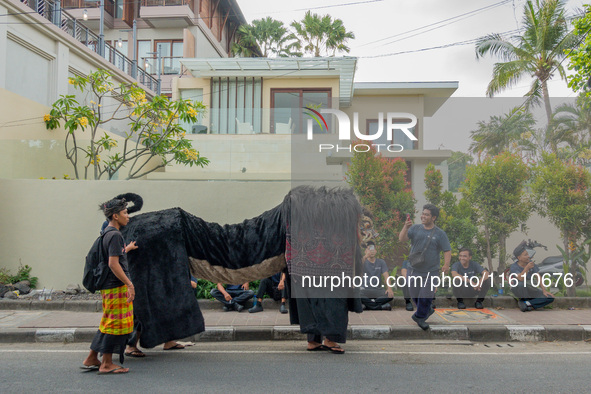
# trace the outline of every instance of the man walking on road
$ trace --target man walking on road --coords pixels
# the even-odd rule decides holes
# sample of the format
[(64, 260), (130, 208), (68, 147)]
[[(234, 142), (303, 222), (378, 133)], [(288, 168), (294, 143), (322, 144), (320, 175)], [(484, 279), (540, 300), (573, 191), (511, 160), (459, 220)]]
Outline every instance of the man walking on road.
[[(431, 305), (436, 289), (432, 286), (431, 277), (439, 275), (440, 263), (440, 252), (444, 252), (444, 260), (443, 271), (447, 272), (450, 267), (451, 255), (451, 247), (446, 233), (434, 224), (439, 214), (439, 208), (431, 204), (425, 204), (421, 216), (421, 224), (413, 224), (409, 216), (399, 235), (399, 241), (404, 242), (411, 241), (411, 252), (409, 257), (411, 268), (407, 278), (411, 297), (417, 306), (417, 310), (412, 318), (423, 331), (429, 329), (429, 324), (425, 321), (435, 312)], [(414, 255), (420, 258), (413, 259)]]

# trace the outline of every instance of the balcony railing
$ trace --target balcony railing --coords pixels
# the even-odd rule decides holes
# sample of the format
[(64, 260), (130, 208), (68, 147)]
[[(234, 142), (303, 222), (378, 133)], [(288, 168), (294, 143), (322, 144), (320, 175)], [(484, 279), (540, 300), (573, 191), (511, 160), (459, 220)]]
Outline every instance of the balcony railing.
[[(34, 10), (43, 17), (59, 27), (66, 33), (80, 42), (95, 53), (100, 54), (99, 37), (88, 28), (66, 12), (56, 7), (55, 2), (48, 0), (21, 0), (21, 2)], [(155, 92), (159, 90), (158, 82), (155, 78), (148, 74), (134, 62), (106, 42), (105, 49), (104, 58), (122, 71), (136, 79), (143, 86)]]
[[(100, 8), (100, 1), (74, 0), (61, 0), (61, 7), (64, 9), (75, 9)], [(113, 0), (104, 0), (105, 8), (105, 12), (109, 13), (111, 16), (115, 16), (115, 4)]]
[(189, 5), (190, 8), (193, 9), (193, 0), (142, 0), (141, 2), (141, 6), (174, 6)]

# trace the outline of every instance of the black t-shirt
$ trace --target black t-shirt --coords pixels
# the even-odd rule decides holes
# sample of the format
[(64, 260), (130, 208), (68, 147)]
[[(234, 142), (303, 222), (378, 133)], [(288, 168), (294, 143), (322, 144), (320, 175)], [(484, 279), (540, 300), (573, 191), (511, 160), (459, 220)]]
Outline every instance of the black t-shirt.
[[(120, 265), (127, 276), (129, 277), (128, 269), (128, 265), (126, 257), (124, 240), (121, 232), (109, 226), (104, 231), (110, 230), (103, 236), (103, 250), (107, 256), (118, 256)], [(119, 287), (125, 284), (119, 280), (111, 270), (110, 270), (104, 285), (102, 289), (109, 289)]]

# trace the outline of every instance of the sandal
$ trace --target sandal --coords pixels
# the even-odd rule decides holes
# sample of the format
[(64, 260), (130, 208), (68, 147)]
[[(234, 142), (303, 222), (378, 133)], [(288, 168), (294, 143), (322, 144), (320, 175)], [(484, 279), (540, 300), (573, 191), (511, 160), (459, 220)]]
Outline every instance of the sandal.
[(124, 355), (129, 357), (140, 358), (146, 357), (146, 354), (139, 350), (134, 350), (130, 352), (125, 352)]

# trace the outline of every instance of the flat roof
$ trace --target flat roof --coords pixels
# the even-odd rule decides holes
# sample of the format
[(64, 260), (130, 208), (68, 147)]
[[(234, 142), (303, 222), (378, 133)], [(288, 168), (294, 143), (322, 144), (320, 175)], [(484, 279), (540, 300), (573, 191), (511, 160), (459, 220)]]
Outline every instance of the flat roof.
[(424, 97), (424, 116), (431, 117), (459, 87), (459, 81), (428, 81), (426, 82), (358, 82), (354, 83), (354, 95), (358, 97), (363, 96), (404, 96), (419, 95)]
[(350, 106), (353, 93), (353, 81), (356, 68), (357, 58), (353, 57), (273, 58), (236, 58), (196, 58), (180, 59), (181, 64), (187, 68), (194, 77), (271, 77), (332, 76), (339, 77), (340, 105), (345, 107)]

